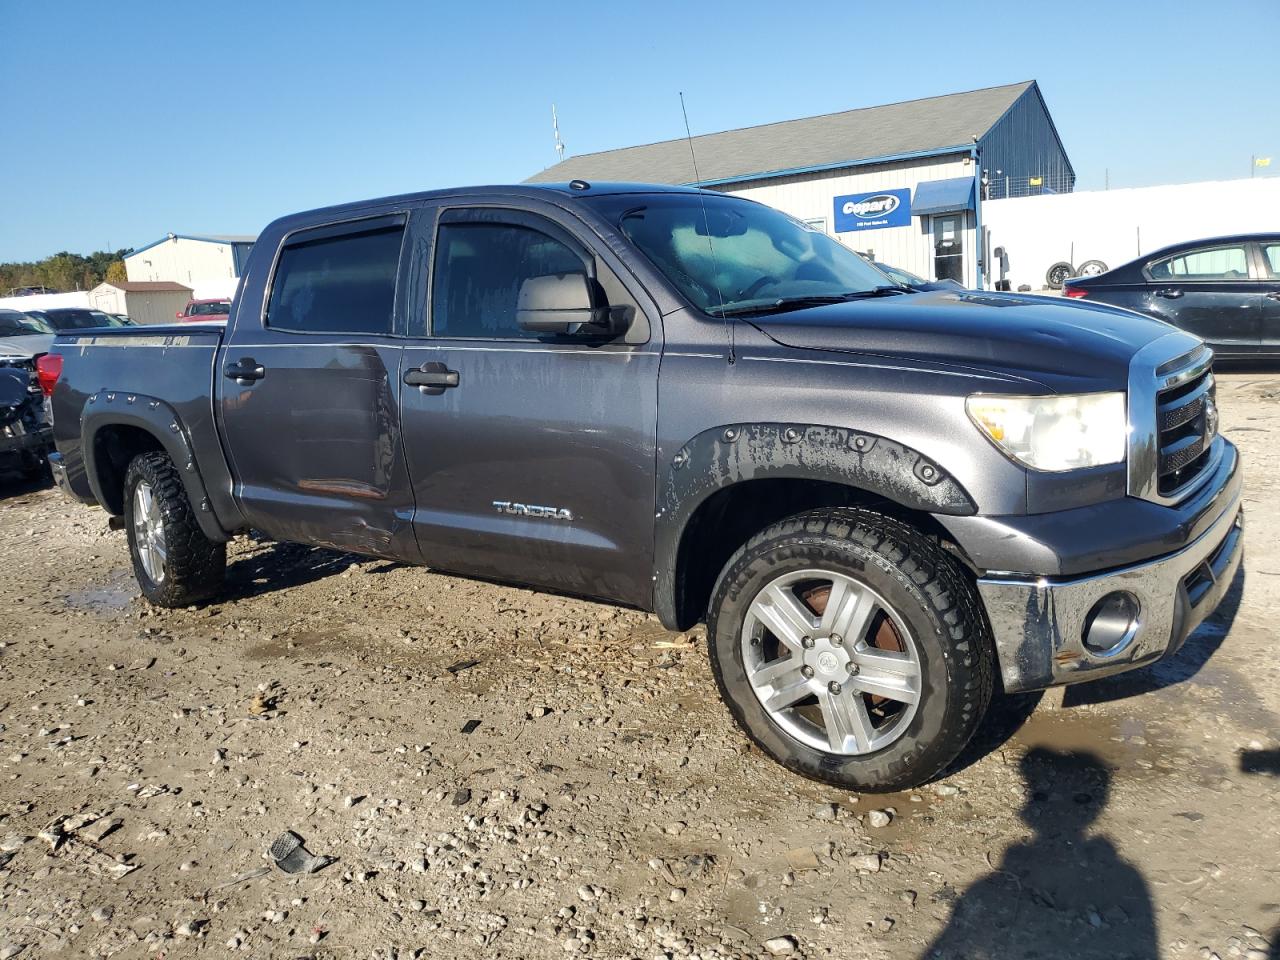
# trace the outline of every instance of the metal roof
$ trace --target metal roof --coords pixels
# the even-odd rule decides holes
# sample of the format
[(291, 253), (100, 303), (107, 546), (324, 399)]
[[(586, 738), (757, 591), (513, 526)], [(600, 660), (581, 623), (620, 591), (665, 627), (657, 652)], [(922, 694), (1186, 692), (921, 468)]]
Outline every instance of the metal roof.
[(137, 248), (130, 253), (126, 255), (124, 259), (138, 255), (144, 251), (170, 240), (179, 239), (222, 244), (254, 243), (257, 239), (257, 235), (201, 235), (167, 234), (166, 236)]
[(167, 281), (132, 281), (116, 282), (106, 281), (101, 285), (113, 287), (125, 292), (184, 292), (188, 294), (192, 293), (192, 288), (175, 282)]
[[(1035, 80), (1025, 82), (702, 135), (693, 138), (703, 185), (762, 178), (788, 173), (853, 166), (875, 160), (903, 159), (970, 149), (974, 139), (983, 137), (1025, 92), (1036, 87)], [(684, 184), (696, 182), (687, 139), (680, 139), (571, 157), (534, 175), (527, 182), (567, 181), (575, 179)]]

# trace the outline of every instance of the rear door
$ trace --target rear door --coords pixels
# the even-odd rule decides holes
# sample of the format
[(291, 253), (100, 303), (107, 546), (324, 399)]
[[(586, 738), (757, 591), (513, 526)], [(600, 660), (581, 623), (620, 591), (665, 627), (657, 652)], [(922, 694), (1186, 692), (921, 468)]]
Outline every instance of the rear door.
[(1261, 342), (1262, 298), (1258, 282), (1251, 276), (1249, 244), (1241, 242), (1208, 246), (1185, 251), (1149, 263), (1146, 268), (1149, 284), (1145, 311), (1161, 317), (1204, 339), (1223, 355), (1250, 355), (1257, 351)]
[(400, 272), (406, 213), (335, 222), (287, 234), (278, 251), (259, 320), (245, 303), (223, 352), (220, 403), (222, 432), (232, 465), (237, 498), (248, 522), (273, 538), (353, 550), (382, 556), (413, 557), (416, 552), (409, 522), (412, 502), (401, 442), (398, 390), (402, 352), (403, 296)]
[[(498, 206), (446, 204), (415, 217), (413, 256), (424, 280), (417, 282), (423, 307), (412, 315), (404, 374), (431, 373), (448, 386), (401, 385), (405, 443), (415, 495), (414, 526), (424, 563), (446, 570), (640, 604), (650, 601), (655, 500), (655, 444), (661, 329), (657, 311), (621, 265), (580, 222), (552, 205), (537, 205), (538, 213)], [(516, 325), (516, 301), (521, 282), (533, 276), (585, 272), (599, 287), (615, 315), (629, 324), (626, 335), (607, 342), (531, 333)]]
[(1262, 241), (1258, 244), (1262, 299), (1261, 350), (1270, 355), (1280, 354), (1280, 240)]

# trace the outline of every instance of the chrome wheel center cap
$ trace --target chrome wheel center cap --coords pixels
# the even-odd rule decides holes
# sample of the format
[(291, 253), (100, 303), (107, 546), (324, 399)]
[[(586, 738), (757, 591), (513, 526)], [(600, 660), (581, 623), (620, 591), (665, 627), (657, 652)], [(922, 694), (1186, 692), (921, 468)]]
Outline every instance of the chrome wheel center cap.
[(839, 671), (841, 664), (840, 659), (833, 651), (823, 651), (816, 659), (816, 664), (819, 671), (825, 674), (833, 674)]

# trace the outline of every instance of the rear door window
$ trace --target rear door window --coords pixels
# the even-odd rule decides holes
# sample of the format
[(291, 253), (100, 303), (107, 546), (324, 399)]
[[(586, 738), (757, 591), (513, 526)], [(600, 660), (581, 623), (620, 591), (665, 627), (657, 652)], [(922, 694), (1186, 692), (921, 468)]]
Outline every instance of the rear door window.
[(1227, 245), (1188, 252), (1154, 262), (1148, 268), (1151, 277), (1156, 280), (1193, 281), (1228, 281), (1249, 279), (1248, 255), (1244, 245)]
[(293, 235), (281, 250), (275, 272), (265, 325), (276, 330), (311, 334), (334, 333), (385, 335), (393, 333), (396, 287), (404, 230), (404, 218), (394, 217), (335, 227), (322, 228)]
[(1262, 244), (1262, 249), (1267, 268), (1272, 279), (1280, 279), (1280, 243)]

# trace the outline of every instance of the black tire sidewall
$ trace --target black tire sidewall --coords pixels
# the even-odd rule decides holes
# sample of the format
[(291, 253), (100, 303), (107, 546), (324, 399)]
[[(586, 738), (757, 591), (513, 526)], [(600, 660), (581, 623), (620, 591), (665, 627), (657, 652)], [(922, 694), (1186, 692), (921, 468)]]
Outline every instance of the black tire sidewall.
[(157, 498), (167, 543), (170, 539), (171, 533), (170, 509), (160, 491), (160, 479), (150, 456), (138, 456), (131, 462), (126, 473), (124, 488), (124, 518), (130, 556), (135, 577), (145, 597), (155, 603), (164, 603), (165, 586), (170, 582), (167, 557), (164, 584), (156, 584), (147, 573), (141, 561), (137, 545), (134, 509), (136, 487), (144, 481), (152, 488), (152, 495)]
[(1061, 289), (1066, 280), (1073, 278), (1076, 274), (1075, 269), (1068, 262), (1059, 262), (1052, 265), (1046, 272), (1046, 284), (1051, 289)]
[[(213, 598), (222, 590), (226, 569), (226, 542), (209, 539), (202, 530), (179, 472), (167, 454), (160, 450), (136, 455), (127, 469), (123, 484), (125, 525), (134, 573), (144, 597), (153, 604), (166, 607), (184, 606)], [(137, 550), (133, 503), (138, 484), (145, 481), (150, 485), (159, 508), (166, 544), (163, 581), (157, 585), (146, 573)]]
[[(826, 533), (789, 535), (750, 547), (726, 568), (713, 604), (708, 633), (711, 658), (727, 706), (755, 743), (785, 766), (809, 778), (855, 790), (901, 789), (927, 780), (953, 759), (973, 731), (965, 721), (965, 693), (971, 686), (963, 660), (953, 648), (948, 626), (917, 584), (884, 555), (861, 544)], [(743, 661), (741, 638), (748, 607), (762, 588), (784, 574), (805, 569), (825, 569), (848, 575), (870, 587), (889, 604), (911, 632), (921, 664), (921, 700), (906, 730), (892, 743), (873, 754), (843, 757), (818, 750), (788, 735), (770, 717), (750, 686)]]

